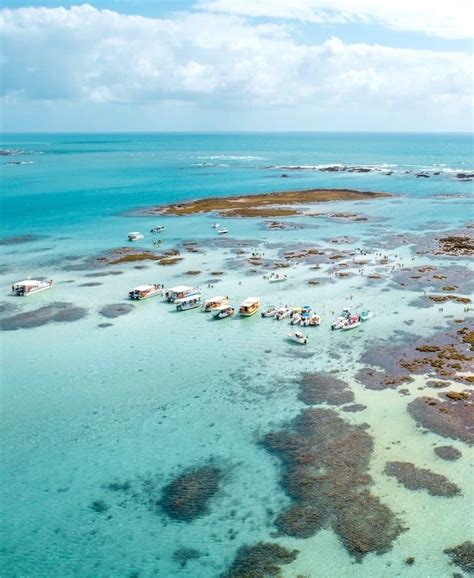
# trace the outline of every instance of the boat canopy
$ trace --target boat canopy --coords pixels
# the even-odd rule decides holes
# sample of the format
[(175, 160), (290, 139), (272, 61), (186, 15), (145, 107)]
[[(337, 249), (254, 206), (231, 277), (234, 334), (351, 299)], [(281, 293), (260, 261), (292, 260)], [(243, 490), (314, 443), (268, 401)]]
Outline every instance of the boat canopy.
[(15, 287), (16, 286), (35, 287), (42, 284), (43, 283), (45, 283), (45, 281), (33, 280), (25, 280), (23, 281), (22, 281), (14, 283)]
[(248, 297), (242, 302), (241, 306), (244, 307), (248, 307), (260, 302), (260, 299), (257, 297)]
[(141, 285), (134, 288), (130, 291), (136, 292), (140, 292), (145, 291), (152, 289), (154, 289), (154, 285), (147, 284), (149, 285)]
[(188, 291), (193, 289), (192, 287), (183, 285), (184, 286), (177, 286), (169, 289), (169, 292), (172, 293), (180, 293)]

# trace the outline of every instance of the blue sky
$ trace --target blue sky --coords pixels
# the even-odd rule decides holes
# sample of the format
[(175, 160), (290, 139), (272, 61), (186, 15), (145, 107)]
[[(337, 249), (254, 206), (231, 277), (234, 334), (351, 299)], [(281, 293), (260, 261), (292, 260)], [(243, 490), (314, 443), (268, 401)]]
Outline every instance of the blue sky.
[(472, 41), (469, 21), (470, 3), (466, 0), (440, 1), (434, 10), (431, 0), (253, 0), (109, 0), (87, 4), (31, 0), (4, 0), (0, 13), (2, 126), (4, 131), (133, 130), (331, 130), (472, 131)]

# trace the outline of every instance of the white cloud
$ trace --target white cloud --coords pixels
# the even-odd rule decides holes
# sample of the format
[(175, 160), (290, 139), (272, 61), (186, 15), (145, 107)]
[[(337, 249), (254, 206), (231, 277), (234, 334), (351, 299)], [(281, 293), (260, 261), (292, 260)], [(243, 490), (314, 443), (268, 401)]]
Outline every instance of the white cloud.
[(290, 19), (318, 23), (330, 23), (359, 22), (377, 24), (397, 30), (414, 31), (445, 38), (472, 38), (472, 0), (320, 0), (201, 0), (199, 6), (204, 9), (231, 14), (255, 17), (264, 17)]
[(465, 53), (400, 49), (366, 44), (348, 44), (334, 37), (319, 45), (297, 44), (284, 26), (252, 23), (239, 16), (213, 13), (181, 13), (170, 19), (156, 19), (125, 15), (84, 5), (69, 9), (26, 8), (0, 11), (0, 32), (2, 36), (2, 94), (11, 99), (92, 103), (154, 103), (160, 101), (180, 101), (225, 110), (259, 107), (306, 106), (322, 110), (337, 106), (358, 106), (361, 114), (370, 115), (373, 104), (395, 107), (408, 113), (411, 107), (421, 106), (435, 110), (449, 108), (454, 112), (468, 110), (471, 90), (471, 58)]

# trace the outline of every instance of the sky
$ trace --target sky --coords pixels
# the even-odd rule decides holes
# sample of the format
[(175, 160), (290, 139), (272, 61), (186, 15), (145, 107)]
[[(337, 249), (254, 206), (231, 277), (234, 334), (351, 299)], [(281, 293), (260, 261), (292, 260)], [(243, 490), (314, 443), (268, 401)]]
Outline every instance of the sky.
[(0, 12), (0, 67), (1, 129), (6, 132), (133, 131), (404, 131), (414, 132), (473, 131), (473, 49), (471, 0), (260, 0), (107, 0), (85, 4), (47, 0), (3, 0)]

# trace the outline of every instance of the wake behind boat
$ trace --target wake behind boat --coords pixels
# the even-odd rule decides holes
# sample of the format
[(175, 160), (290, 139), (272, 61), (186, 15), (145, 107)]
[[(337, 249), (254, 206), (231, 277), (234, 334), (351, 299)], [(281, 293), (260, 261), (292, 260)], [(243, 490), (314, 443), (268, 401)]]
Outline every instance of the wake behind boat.
[(37, 280), (25, 280), (23, 281), (17, 282), (12, 285), (12, 294), (19, 296), (29, 296), (33, 294), (47, 290), (51, 288), (53, 284), (52, 280), (45, 281)]
[(144, 238), (144, 236), (142, 233), (138, 232), (131, 232), (129, 233), (128, 234), (128, 239), (130, 242), (134, 242), (145, 239)]

